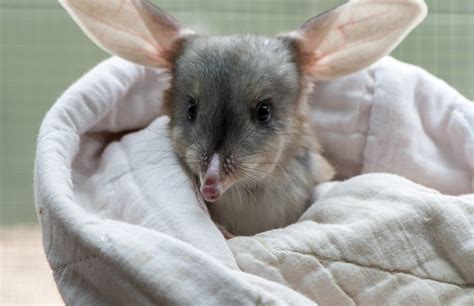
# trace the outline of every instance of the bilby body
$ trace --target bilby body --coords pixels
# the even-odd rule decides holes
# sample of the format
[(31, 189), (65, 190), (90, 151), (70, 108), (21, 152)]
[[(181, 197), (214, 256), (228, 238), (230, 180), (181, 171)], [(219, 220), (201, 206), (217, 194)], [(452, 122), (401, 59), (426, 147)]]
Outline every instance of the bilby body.
[(233, 234), (249, 235), (266, 230), (285, 226), (297, 220), (310, 203), (312, 187), (317, 183), (331, 179), (334, 173), (328, 161), (323, 157), (316, 137), (308, 126), (307, 95), (312, 89), (312, 81), (334, 79), (367, 67), (392, 50), (400, 41), (426, 14), (426, 6), (422, 0), (393, 1), (367, 0), (353, 0), (342, 6), (309, 20), (295, 31), (276, 37), (249, 35), (225, 37), (210, 37), (196, 34), (182, 27), (172, 16), (145, 0), (115, 0), (98, 2), (93, 0), (59, 0), (78, 23), (93, 40), (107, 51), (139, 64), (169, 69), (172, 75), (172, 82), (166, 96), (166, 109), (170, 119), (170, 138), (184, 169), (196, 183), (196, 187), (208, 206), (213, 219)]

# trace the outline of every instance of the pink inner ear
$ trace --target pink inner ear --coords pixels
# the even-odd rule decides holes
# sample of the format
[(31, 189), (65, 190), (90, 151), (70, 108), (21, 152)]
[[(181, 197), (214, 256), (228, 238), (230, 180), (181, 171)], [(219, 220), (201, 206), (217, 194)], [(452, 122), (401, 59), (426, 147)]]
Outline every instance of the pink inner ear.
[(301, 45), (305, 42), (300, 41), (298, 44), (299, 54), (298, 61), (304, 75), (310, 75), (314, 74), (318, 72), (330, 72), (330, 66), (319, 64), (317, 63), (327, 55), (321, 51), (309, 52), (305, 50), (305, 46)]
[(324, 67), (319, 67), (318, 62), (328, 54), (317, 48), (319, 48), (331, 33), (331, 29), (333, 29), (336, 18), (329, 12), (324, 15), (308, 21), (299, 29), (291, 34), (292, 37), (296, 38), (299, 57), (299, 62), (303, 73), (307, 75), (313, 74), (317, 70), (324, 69)]
[(141, 65), (165, 68), (171, 68), (171, 60), (175, 51), (175, 43), (182, 33), (176, 20), (164, 11), (154, 6), (151, 2), (144, 0), (109, 0), (105, 1), (89, 0), (60, 0), (61, 3), (85, 33), (98, 45), (108, 52)]
[(423, 18), (426, 12), (426, 5), (421, 1), (391, 1), (366, 0), (362, 1), (351, 1), (340, 7), (307, 21), (300, 29), (290, 34), (297, 42), (300, 63), (303, 73), (324, 80), (334, 79), (352, 73), (369, 66), (394, 49), (398, 44)]
[(302, 56), (303, 73), (310, 75), (319, 72), (321, 73), (330, 71), (330, 67), (324, 65), (318, 64), (319, 61), (327, 55), (320, 51), (318, 51), (314, 53), (305, 52)]
[(158, 44), (165, 50), (171, 50), (175, 41), (180, 37), (181, 28), (177, 20), (166, 12), (152, 3), (146, 0), (133, 0), (133, 3), (144, 22), (150, 33)]
[[(148, 56), (152, 59), (159, 61), (163, 50), (151, 37), (147, 37), (143, 34), (136, 31), (131, 31), (130, 29), (108, 22), (106, 19), (100, 18), (90, 12), (87, 12), (79, 8), (76, 9), (87, 16), (98, 21), (111, 28), (121, 32), (127, 33), (132, 36), (138, 37), (149, 45), (153, 47), (153, 50), (148, 49), (138, 46), (136, 47), (138, 52), (142, 52), (149, 55)], [(119, 14), (123, 8), (124, 0), (121, 5), (115, 14)]]

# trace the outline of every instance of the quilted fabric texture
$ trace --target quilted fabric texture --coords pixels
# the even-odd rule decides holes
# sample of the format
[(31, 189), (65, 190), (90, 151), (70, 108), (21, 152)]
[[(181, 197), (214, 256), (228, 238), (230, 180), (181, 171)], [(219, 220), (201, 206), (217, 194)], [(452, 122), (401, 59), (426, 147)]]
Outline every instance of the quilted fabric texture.
[(162, 117), (161, 98), (170, 78), (165, 72), (137, 66), (113, 57), (99, 65), (69, 88), (55, 104), (43, 122), (38, 140), (35, 174), (35, 194), (46, 253), (62, 296), (70, 305), (142, 304), (242, 304), (303, 305), (404, 304), (411, 305), (474, 304), (474, 106), (448, 85), (419, 68), (386, 58), (368, 69), (336, 81), (317, 83), (310, 100), (314, 126), (330, 160), (336, 167), (343, 182), (331, 182), (314, 188), (318, 199), (295, 225), (249, 237), (239, 237), (226, 241), (200, 205), (192, 186), (174, 156), (167, 133), (168, 118)]

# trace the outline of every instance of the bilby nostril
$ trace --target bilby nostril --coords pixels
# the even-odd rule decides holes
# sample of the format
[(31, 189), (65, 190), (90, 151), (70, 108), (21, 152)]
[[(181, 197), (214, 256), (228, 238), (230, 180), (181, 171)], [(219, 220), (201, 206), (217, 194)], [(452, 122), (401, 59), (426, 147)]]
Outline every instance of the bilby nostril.
[(202, 192), (204, 196), (209, 197), (216, 197), (218, 193), (217, 189), (215, 188), (210, 187), (207, 187), (203, 188)]

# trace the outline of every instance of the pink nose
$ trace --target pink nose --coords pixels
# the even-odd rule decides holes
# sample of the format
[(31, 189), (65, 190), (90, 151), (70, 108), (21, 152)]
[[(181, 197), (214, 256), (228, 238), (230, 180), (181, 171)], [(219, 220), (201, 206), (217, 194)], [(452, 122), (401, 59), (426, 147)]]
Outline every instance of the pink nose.
[(217, 184), (217, 179), (213, 177), (207, 177), (207, 179), (206, 177), (203, 185), (206, 186), (213, 186)]
[(213, 186), (204, 186), (201, 188), (201, 192), (205, 200), (209, 202), (213, 202), (217, 201), (220, 197), (220, 196), (219, 192), (217, 188)]
[(210, 202), (214, 202), (218, 200), (221, 196), (222, 192), (222, 184), (220, 176), (220, 158), (218, 153), (214, 153), (211, 158), (210, 162), (207, 169), (205, 173), (201, 179), (201, 184), (200, 191), (206, 201)]
[(205, 200), (209, 202), (213, 202), (217, 201), (220, 197), (220, 189), (219, 182), (217, 178), (213, 176), (210, 176), (205, 178), (203, 184), (202, 184), (200, 189), (201, 193), (205, 199)]

